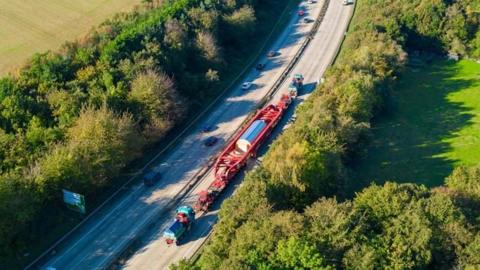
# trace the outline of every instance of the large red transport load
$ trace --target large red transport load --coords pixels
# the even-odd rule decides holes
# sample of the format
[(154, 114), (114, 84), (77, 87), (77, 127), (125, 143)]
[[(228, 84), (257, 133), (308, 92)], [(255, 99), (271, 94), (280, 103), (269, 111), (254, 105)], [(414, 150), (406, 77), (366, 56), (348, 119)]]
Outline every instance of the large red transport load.
[(245, 166), (249, 157), (255, 157), (257, 150), (270, 134), (279, 121), (290, 104), (292, 97), (289, 95), (284, 95), (279, 102), (275, 105), (270, 104), (259, 111), (234, 137), (218, 158), (214, 166), (214, 172), (215, 178), (206, 191), (201, 191), (194, 207), (195, 211), (207, 211), (209, 207), (215, 199), (224, 189), (232, 178), (238, 173), (241, 168)]

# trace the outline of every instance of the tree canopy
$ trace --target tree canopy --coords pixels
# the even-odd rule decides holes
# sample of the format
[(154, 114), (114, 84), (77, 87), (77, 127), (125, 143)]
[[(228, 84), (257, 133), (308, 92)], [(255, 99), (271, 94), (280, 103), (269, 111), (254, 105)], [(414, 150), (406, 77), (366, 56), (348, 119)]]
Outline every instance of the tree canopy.
[(439, 54), (456, 54), (466, 57), (478, 57), (479, 1), (414, 0), (408, 1), (358, 0), (354, 17), (338, 58), (325, 74), (325, 80), (297, 110), (295, 122), (272, 143), (260, 166), (248, 174), (239, 190), (222, 205), (212, 237), (204, 248), (198, 262), (182, 262), (172, 268), (195, 269), (467, 269), (480, 268), (480, 251), (478, 241), (480, 233), (479, 167), (458, 167), (446, 180), (446, 186), (431, 189), (414, 184), (399, 184), (388, 182), (382, 186), (373, 185), (357, 192), (353, 198), (346, 198), (343, 185), (350, 177), (350, 163), (368, 142), (371, 119), (387, 105), (384, 101), (388, 96), (390, 87), (401, 74), (411, 52), (422, 51)]
[[(59, 50), (36, 54), (16, 73), (0, 79), (0, 203), (0, 263), (5, 266), (4, 259), (16, 260), (31, 248), (27, 244), (54, 230), (68, 218), (61, 203), (61, 189), (65, 188), (84, 194), (90, 202), (118, 181), (123, 169), (150, 146), (161, 141), (172, 128), (183, 123), (217, 96), (226, 84), (221, 82), (242, 70), (231, 66), (243, 64), (251, 53), (244, 48), (254, 48), (256, 43), (252, 42), (243, 47), (231, 45), (237, 41), (245, 40), (254, 34), (265, 35), (255, 27), (260, 22), (272, 26), (276, 20), (274, 12), (262, 12), (259, 18), (255, 13), (272, 5), (276, 1), (215, 1), (181, 0), (177, 1), (144, 1), (145, 7), (117, 15), (101, 24), (79, 40), (65, 43)], [(27, 231), (34, 224), (35, 231)]]

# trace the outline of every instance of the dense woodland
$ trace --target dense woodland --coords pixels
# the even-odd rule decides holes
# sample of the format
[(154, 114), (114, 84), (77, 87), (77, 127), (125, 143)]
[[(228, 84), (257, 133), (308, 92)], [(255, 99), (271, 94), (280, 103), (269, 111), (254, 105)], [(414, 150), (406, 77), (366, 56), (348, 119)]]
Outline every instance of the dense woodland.
[(296, 122), (273, 143), (259, 167), (249, 174), (234, 196), (223, 203), (213, 235), (197, 262), (183, 262), (172, 269), (339, 269), (478, 269), (480, 265), (480, 167), (458, 168), (446, 179), (444, 186), (431, 189), (413, 184), (387, 183), (383, 186), (373, 185), (357, 193), (353, 198), (346, 198), (344, 190), (345, 184), (356, 179), (349, 179), (349, 164), (367, 143), (372, 117), (382, 112), (391, 87), (408, 61), (409, 53), (422, 51), (438, 54), (456, 54), (462, 57), (480, 58), (480, 1), (409, 0), (357, 0), (356, 12), (338, 59), (326, 74), (326, 80), (298, 110)]
[(176, 0), (162, 2), (161, 6), (157, 6), (158, 1), (144, 1), (147, 7), (119, 15), (97, 27), (79, 41), (66, 43), (58, 52), (49, 52), (35, 55), (24, 67), (14, 74), (0, 79), (0, 258), (18, 258), (31, 249), (30, 242), (47, 233), (55, 224), (48, 218), (64, 210), (61, 189), (65, 188), (85, 195), (90, 201), (112, 183), (127, 164), (140, 155), (146, 147), (162, 139), (170, 129), (183, 121), (219, 94), (225, 85), (221, 82), (239, 70), (236, 66), (252, 54), (249, 39), (253, 38), (260, 28), (257, 18), (262, 16), (274, 22), (283, 7), (274, 0), (234, 0), (222, 1)]

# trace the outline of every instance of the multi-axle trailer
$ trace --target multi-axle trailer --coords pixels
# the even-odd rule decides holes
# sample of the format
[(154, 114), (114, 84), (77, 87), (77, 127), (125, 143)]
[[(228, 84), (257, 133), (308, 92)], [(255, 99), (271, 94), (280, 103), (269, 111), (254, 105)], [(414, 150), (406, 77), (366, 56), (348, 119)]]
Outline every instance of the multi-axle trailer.
[[(214, 164), (214, 179), (207, 190), (202, 191), (198, 194), (198, 198), (192, 209), (197, 213), (202, 212), (206, 212), (218, 196), (245, 165), (250, 157), (255, 157), (258, 149), (265, 141), (271, 133), (282, 117), (292, 101), (297, 95), (297, 90), (300, 89), (303, 83), (303, 76), (298, 74), (294, 76), (293, 81), (296, 85), (296, 91), (289, 90), (288, 94), (283, 95), (280, 100), (276, 105), (270, 104), (258, 111), (254, 117), (247, 122), (239, 132), (235, 134), (226, 147), (221, 153)], [(182, 229), (176, 230), (172, 226), (164, 234), (168, 244), (176, 243), (176, 240), (184, 234), (186, 230), (182, 230), (183, 227), (188, 228), (195, 217), (190, 217), (187, 222), (181, 222), (182, 220), (176, 218), (175, 224), (188, 225), (188, 226), (178, 226)]]
[(258, 149), (268, 137), (281, 118), (291, 102), (292, 98), (290, 95), (284, 95), (276, 105), (269, 105), (260, 110), (233, 138), (217, 159), (214, 168), (214, 180), (210, 185), (207, 190), (200, 192), (197, 200), (194, 206), (195, 211), (207, 211), (210, 206), (218, 195), (223, 191), (228, 184), (246, 164), (249, 157), (255, 157)]

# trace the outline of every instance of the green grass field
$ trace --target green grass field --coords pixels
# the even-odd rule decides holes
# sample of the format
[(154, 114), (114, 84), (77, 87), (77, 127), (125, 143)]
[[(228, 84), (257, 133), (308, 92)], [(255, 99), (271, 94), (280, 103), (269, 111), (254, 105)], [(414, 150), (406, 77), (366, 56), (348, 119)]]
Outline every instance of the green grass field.
[(93, 26), (97, 25), (117, 12), (130, 10), (135, 5), (140, 3), (140, 0), (46, 0), (42, 1), (34, 0), (22, 0), (18, 1), (4, 0), (0, 0), (0, 75), (3, 75), (12, 70), (21, 66), (34, 52), (41, 52), (51, 49), (56, 49), (67, 40), (72, 40), (84, 34)]
[(348, 189), (351, 194), (373, 181), (380, 183), (390, 180), (400, 182), (413, 182), (433, 186), (441, 185), (445, 177), (449, 175), (454, 167), (460, 164), (470, 165), (480, 163), (480, 64), (465, 60), (454, 62), (442, 60), (436, 60), (428, 64), (417, 58), (409, 66), (400, 79), (389, 100), (387, 105), (389, 109), (378, 118), (374, 120), (372, 132), (372, 139), (367, 150), (353, 166), (353, 174)]

